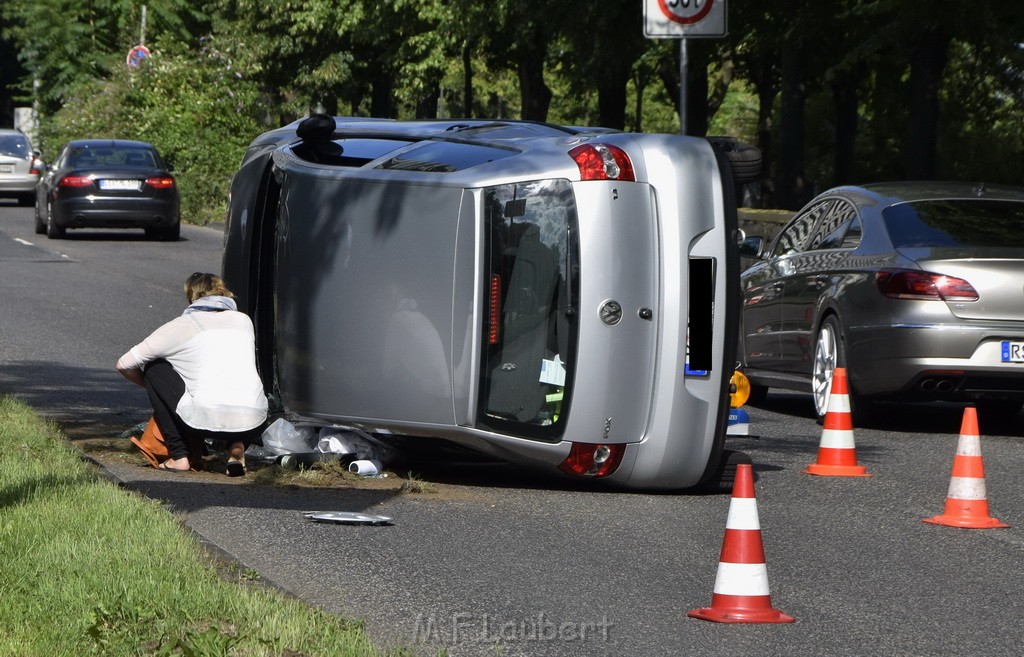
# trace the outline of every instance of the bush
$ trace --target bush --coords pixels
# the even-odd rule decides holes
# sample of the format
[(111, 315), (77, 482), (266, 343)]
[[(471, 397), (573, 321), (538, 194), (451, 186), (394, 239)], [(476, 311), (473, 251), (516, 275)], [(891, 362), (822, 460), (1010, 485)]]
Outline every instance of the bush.
[(187, 222), (202, 225), (224, 218), (231, 178), (251, 140), (266, 129), (257, 118), (263, 113), (256, 85), (234, 70), (229, 56), (213, 48), (209, 41), (204, 41), (198, 51), (186, 51), (169, 43), (166, 50), (155, 48), (152, 56), (138, 69), (118, 68), (108, 79), (87, 81), (75, 87), (59, 112), (44, 122), (40, 130), (45, 158), (52, 159), (60, 145), (69, 139), (92, 138), (136, 139), (153, 143), (173, 170), (181, 192), (182, 218)]

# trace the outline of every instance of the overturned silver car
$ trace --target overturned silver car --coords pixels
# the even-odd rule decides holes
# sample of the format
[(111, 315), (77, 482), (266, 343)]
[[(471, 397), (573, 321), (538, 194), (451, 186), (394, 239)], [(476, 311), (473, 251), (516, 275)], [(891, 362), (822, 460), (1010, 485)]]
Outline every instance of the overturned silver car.
[(258, 362), (268, 393), (279, 399), (284, 416), (355, 428), (396, 443), (436, 437), (496, 457), (578, 477), (596, 477), (634, 488), (683, 488), (696, 485), (716, 471), (723, 449), (737, 340), (738, 266), (734, 173), (756, 175), (747, 162), (729, 164), (736, 142), (671, 135), (634, 134), (515, 121), (401, 121), (315, 116), (260, 136), (251, 144), (233, 181), (222, 272), (256, 326)]

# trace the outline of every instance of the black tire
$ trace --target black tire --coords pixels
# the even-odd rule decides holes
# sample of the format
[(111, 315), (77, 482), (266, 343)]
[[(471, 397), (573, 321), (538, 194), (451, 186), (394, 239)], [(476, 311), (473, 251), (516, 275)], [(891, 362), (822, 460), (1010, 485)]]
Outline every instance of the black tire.
[(708, 140), (718, 146), (725, 155), (731, 166), (734, 182), (738, 187), (753, 182), (760, 178), (762, 170), (762, 155), (760, 149), (731, 137), (708, 137)]
[(40, 215), (40, 208), (38, 204), (36, 204), (34, 215), (34, 229), (36, 234), (46, 234), (47, 230), (46, 224), (42, 219)]
[(750, 392), (746, 403), (753, 406), (760, 406), (766, 401), (769, 390), (768, 386), (751, 383), (750, 386)]
[(51, 239), (60, 239), (64, 237), (66, 233), (66, 228), (57, 225), (53, 218), (52, 209), (48, 206), (46, 229), (47, 236)]
[(146, 237), (150, 239), (156, 239), (162, 241), (178, 241), (180, 238), (180, 223), (175, 223), (174, 225), (166, 228), (148, 227), (145, 230)]
[(18, 202), (19, 206), (26, 207), (34, 205), (34, 195), (29, 195), (23, 195), (18, 198)]

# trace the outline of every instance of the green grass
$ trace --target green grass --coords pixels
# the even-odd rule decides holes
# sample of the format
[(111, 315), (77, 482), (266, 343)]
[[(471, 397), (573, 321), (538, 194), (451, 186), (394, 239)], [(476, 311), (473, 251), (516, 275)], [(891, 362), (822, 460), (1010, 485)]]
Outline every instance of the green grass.
[(247, 570), (234, 581), (219, 576), (215, 562), (167, 510), (156, 502), (122, 490), (102, 478), (94, 468), (81, 460), (54, 425), (41, 420), (27, 407), (8, 397), (0, 397), (0, 655), (54, 657), (68, 655), (290, 656), (337, 655), (379, 655), (358, 624), (315, 610), (273, 589), (254, 584), (259, 574)]

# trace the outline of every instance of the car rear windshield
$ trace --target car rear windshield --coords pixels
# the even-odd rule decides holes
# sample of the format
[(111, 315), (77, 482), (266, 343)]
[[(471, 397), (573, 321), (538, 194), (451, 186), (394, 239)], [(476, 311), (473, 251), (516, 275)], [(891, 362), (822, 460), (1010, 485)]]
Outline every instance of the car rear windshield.
[(488, 241), (484, 286), (485, 294), (484, 352), (479, 417), (483, 425), (522, 437), (555, 440), (561, 435), (568, 412), (575, 361), (577, 326), (574, 307), (578, 292), (578, 270), (577, 215), (572, 187), (566, 180), (544, 180), (486, 188), (484, 195), (484, 218)]
[(0, 155), (4, 155), (21, 158), (28, 158), (30, 155), (30, 145), (27, 138), (21, 135), (0, 135)]
[(104, 147), (100, 148), (84, 147), (71, 152), (71, 165), (78, 168), (99, 167), (116, 167), (125, 166), (129, 167), (152, 168), (158, 167), (157, 158), (153, 150), (142, 147)]
[(897, 204), (884, 210), (882, 215), (895, 248), (928, 247), (975, 248), (980, 247), (1020, 249), (1024, 247), (1024, 202), (989, 199), (953, 199), (920, 201)]

